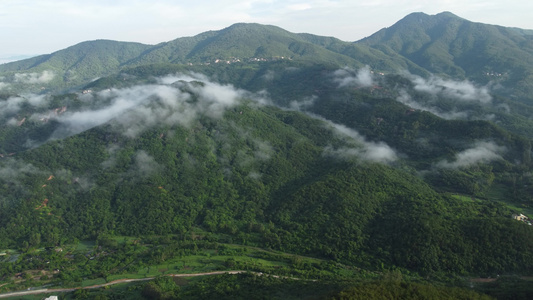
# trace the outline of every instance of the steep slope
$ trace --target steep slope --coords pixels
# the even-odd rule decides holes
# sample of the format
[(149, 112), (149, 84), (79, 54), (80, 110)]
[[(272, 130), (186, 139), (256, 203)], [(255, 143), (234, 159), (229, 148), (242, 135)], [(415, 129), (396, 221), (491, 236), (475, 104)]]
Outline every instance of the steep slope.
[[(355, 43), (344, 42), (332, 37), (323, 37), (310, 34), (295, 34), (275, 26), (239, 23), (221, 30), (202, 33), (192, 37), (185, 37), (153, 46), (140, 44), (105, 41), (85, 42), (51, 54), (0, 66), (0, 73), (5, 74), (3, 82), (12, 84), (14, 90), (28, 88), (28, 81), (35, 91), (47, 88), (57, 90), (80, 85), (101, 76), (117, 72), (125, 67), (153, 64), (197, 64), (234, 63), (247, 64), (281, 59), (331, 65), (359, 67), (366, 65), (377, 71), (391, 73), (407, 70), (411, 73), (426, 77), (431, 73), (458, 79), (468, 79), (479, 84), (500, 86), (498, 94), (529, 100), (533, 90), (531, 77), (533, 73), (533, 36), (529, 30), (517, 29), (471, 22), (446, 12), (433, 16), (415, 12), (388, 28), (383, 29), (371, 36)], [(15, 77), (15, 72), (22, 73)]]
[[(531, 179), (526, 172), (531, 165), (532, 123), (529, 119), (533, 111), (533, 107), (501, 98), (492, 99), (486, 90), (460, 81), (444, 80), (426, 81), (420, 77), (371, 74), (369, 69), (351, 70), (316, 64), (301, 64), (281, 62), (262, 65), (256, 69), (238, 65), (198, 66), (193, 71), (218, 79), (221, 84), (231, 84), (241, 88), (268, 95), (271, 101), (281, 106), (309, 112), (356, 130), (370, 142), (378, 144), (384, 142), (398, 153), (404, 163), (426, 175), (427, 181), (440, 190), (485, 196), (498, 186), (500, 191), (505, 190), (505, 195), (497, 196), (498, 200), (513, 200), (527, 208), (530, 203), (528, 193)], [(151, 74), (162, 74), (176, 72), (180, 68), (139, 67), (124, 72), (143, 79)], [(114, 84), (124, 82), (115, 78), (95, 82), (99, 88), (107, 89), (106, 83)], [(358, 83), (359, 77), (369, 81), (363, 84)]]
[(364, 46), (341, 41), (335, 38), (323, 37), (310, 34), (294, 34), (276, 26), (244, 23), (238, 23), (221, 30), (206, 32), (193, 37), (180, 38), (166, 43), (159, 44), (146, 54), (141, 55), (132, 65), (152, 63), (213, 63), (219, 60), (223, 63), (232, 62), (246, 63), (252, 61), (266, 61), (286, 59), (344, 66), (361, 66), (368, 63), (379, 69), (391, 71), (407, 66), (408, 62), (402, 57), (391, 58), (377, 50)]
[(429, 75), (427, 70), (426, 70), (399, 54), (391, 51), (385, 52), (380, 49), (373, 48), (362, 44), (345, 42), (333, 37), (325, 37), (304, 33), (298, 35), (307, 41), (325, 48), (325, 49), (348, 56), (359, 62), (363, 65), (367, 65), (376, 71), (387, 72), (397, 72), (401, 70), (407, 70), (414, 74), (425, 76)]
[(512, 94), (517, 97), (529, 98), (533, 91), (532, 79), (533, 63), (533, 36), (530, 31), (471, 22), (446, 12), (432, 16), (421, 13), (410, 14), (392, 26), (381, 30), (369, 37), (357, 42), (357, 44), (369, 46), (387, 53), (398, 53), (432, 73), (459, 78), (465, 78), (484, 84), (491, 82), (497, 82), (502, 84), (507, 88), (500, 93)]
[[(45, 99), (38, 108), (48, 112), (44, 104), (68, 106), (72, 110), (53, 112), (46, 122), (38, 118), (43, 113), (28, 105), (20, 107), (19, 113), (28, 115), (26, 122), (10, 125), (14, 128), (40, 129), (47, 143), (0, 158), (0, 246), (27, 250), (31, 247), (59, 245), (73, 239), (95, 239), (104, 234), (137, 235), (186, 234), (199, 227), (211, 234), (210, 238), (218, 241), (248, 243), (303, 254), (312, 254), (374, 269), (381, 265), (394, 266), (429, 274), (436, 272), (481, 272), (529, 270), (533, 267), (530, 250), (533, 232), (525, 225), (510, 219), (511, 210), (494, 203), (466, 203), (437, 192), (410, 171), (409, 167), (384, 143), (367, 141), (352, 129), (294, 112), (262, 105), (262, 97), (223, 85), (183, 75), (117, 89)], [(502, 137), (489, 132), (488, 136), (501, 143)], [(25, 144), (24, 138), (12, 141)], [(495, 238), (506, 242), (493, 244)], [(485, 228), (492, 228), (488, 237)]]
[[(361, 65), (357, 61), (345, 55), (333, 52), (306, 41), (296, 34), (291, 33), (278, 27), (255, 24), (236, 24), (222, 30), (206, 32), (193, 37), (186, 37), (153, 46), (141, 44), (99, 40), (86, 42), (49, 54), (0, 66), (0, 73), (5, 74), (4, 80), (13, 85), (11, 89), (16, 90), (29, 89), (28, 85), (21, 87), (25, 83), (33, 83), (35, 92), (44, 87), (56, 90), (75, 86), (118, 71), (123, 67), (150, 64), (175, 63), (183, 64), (190, 63), (214, 63), (220, 60), (224, 63), (227, 61), (245, 63), (252, 59), (256, 61), (279, 59), (289, 59), (302, 60), (339, 65)], [(24, 82), (24, 76), (34, 80)], [(43, 72), (47, 72), (46, 78), (42, 77)], [(15, 73), (23, 73), (17, 77)]]
[[(87, 41), (53, 53), (6, 64), (0, 66), (0, 72), (5, 74), (10, 78), (15, 90), (19, 90), (28, 89), (27, 84), (34, 85), (39, 89), (43, 86), (57, 88), (61, 89), (85, 83), (96, 78), (114, 73), (123, 65), (136, 57), (153, 46), (137, 43), (121, 42), (106, 40), (97, 40), (95, 41)], [(48, 74), (48, 76), (43, 77), (43, 74)]]
[[(390, 57), (378, 50), (365, 46), (308, 34), (295, 34), (274, 26), (239, 23), (218, 31), (210, 31), (191, 37), (185, 37), (153, 46), (140, 44), (108, 41), (95, 41), (85, 42), (51, 54), (0, 66), (0, 72), (6, 75), (5, 80), (13, 85), (13, 91), (30, 88), (21, 84), (28, 83), (18, 79), (31, 76), (26, 74), (34, 74), (30, 79), (39, 78), (43, 80), (33, 80), (33, 90), (37, 91), (43, 87), (55, 90), (68, 88), (116, 72), (125, 67), (153, 64), (196, 64), (235, 63), (244, 64), (278, 60), (287, 60), (341, 66), (360, 67), (367, 64), (380, 70), (391, 71), (407, 68), (420, 75), (425, 72), (406, 59), (398, 55)], [(41, 78), (45, 71), (48, 78)], [(16, 71), (24, 75), (15, 76)]]

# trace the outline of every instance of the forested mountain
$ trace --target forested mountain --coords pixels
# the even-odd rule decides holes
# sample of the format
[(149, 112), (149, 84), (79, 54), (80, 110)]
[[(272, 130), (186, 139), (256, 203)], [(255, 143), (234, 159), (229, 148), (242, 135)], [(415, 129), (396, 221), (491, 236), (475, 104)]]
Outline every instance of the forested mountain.
[(399, 54), (432, 73), (457, 78), (467, 78), (480, 84), (495, 83), (501, 83), (504, 87), (502, 93), (518, 99), (526, 98), (530, 100), (533, 93), (533, 31), (472, 22), (447, 12), (431, 16), (421, 13), (415, 13), (407, 16), (392, 26), (381, 30), (369, 37), (357, 42), (357, 44), (369, 46), (387, 53)]
[(73, 87), (102, 76), (111, 74), (125, 67), (152, 64), (169, 63), (192, 64), (248, 62), (252, 59), (270, 60), (283, 59), (299, 60), (353, 67), (369, 66), (374, 70), (386, 73), (404, 71), (423, 76), (434, 74), (460, 79), (467, 79), (484, 85), (489, 83), (501, 85), (497, 93), (519, 99), (530, 99), (533, 64), (533, 31), (471, 22), (447, 12), (432, 16), (421, 13), (412, 13), (389, 28), (384, 28), (368, 38), (352, 43), (339, 40), (335, 38), (318, 36), (310, 34), (295, 34), (274, 26), (241, 23), (216, 31), (210, 31), (191, 37), (178, 38), (172, 41), (151, 45), (100, 40), (82, 43), (54, 53), (16, 62), (0, 65), (0, 71), (16, 82), (21, 82), (13, 77), (14, 72), (40, 73), (44, 71), (53, 72), (53, 79), (38, 81), (36, 88), (46, 87), (52, 89)]
[[(12, 83), (16, 85), (28, 83), (35, 85), (31, 90), (38, 90), (42, 87), (47, 87), (64, 88), (80, 84), (104, 75), (108, 75), (113, 73), (120, 69), (123, 65), (136, 58), (144, 52), (152, 47), (138, 43), (132, 43), (103, 40), (94, 41), (83, 42), (74, 46), (47, 55), (43, 55), (21, 61), (5, 64), (0, 66), (1, 72), (6, 72), (11, 78)], [(18, 90), (24, 91), (29, 88), (26, 86), (18, 87)], [(17, 76), (14, 74), (31, 74), (27, 76)]]
[(131, 43), (126, 43), (110, 41), (97, 41), (85, 42), (57, 52), (23, 61), (11, 63), (0, 66), (0, 72), (12, 72), (16, 71), (41, 72), (45, 70), (55, 72), (54, 80), (50, 80), (49, 85), (43, 85), (62, 89), (81, 84), (98, 77), (111, 74), (125, 67), (150, 64), (171, 63), (186, 63), (203, 64), (235, 62), (248, 62), (252, 60), (291, 59), (325, 62), (330, 62), (337, 65), (361, 65), (352, 58), (338, 53), (333, 52), (307, 41), (296, 34), (291, 33), (277, 27), (254, 24), (236, 24), (222, 30), (203, 33), (193, 37), (180, 38), (153, 46)]
[[(463, 286), (460, 276), (530, 276), (533, 271), (533, 227), (525, 220), (512, 219), (512, 215), (531, 215), (533, 184), (531, 153), (533, 106), (528, 78), (533, 67), (530, 31), (469, 22), (448, 12), (432, 16), (416, 13), (360, 42), (346, 42), (330, 37), (291, 33), (277, 27), (254, 24), (240, 24), (155, 45), (98, 40), (82, 43), (51, 54), (0, 66), (0, 252), (19, 251), (15, 258), (0, 259), (0, 282), (15, 284), (17, 272), (46, 268), (36, 263), (46, 261), (40, 251), (78, 244), (80, 240), (99, 243), (92, 258), (77, 251), (50, 260), (59, 280), (95, 278), (144, 270), (150, 266), (204, 249), (207, 256), (228, 252), (220, 247), (256, 247), (322, 259), (320, 266), (309, 266), (294, 258), (293, 272), (315, 269), (306, 275), (338, 282), (345, 270), (365, 270), (361, 276), (395, 270), (417, 279)], [(370, 284), (388, 290), (431, 289), (412, 283), (402, 286)], [(363, 290), (365, 285), (321, 283), (337, 292), (346, 287)], [(94, 258), (113, 261), (113, 268), (90, 265)], [(112, 239), (118, 235), (135, 241), (120, 248)], [(113, 255), (145, 255), (135, 262)], [(144, 289), (161, 289), (157, 282)], [(235, 266), (235, 261), (227, 261), (226, 269)], [(77, 267), (89, 273), (75, 273)]]

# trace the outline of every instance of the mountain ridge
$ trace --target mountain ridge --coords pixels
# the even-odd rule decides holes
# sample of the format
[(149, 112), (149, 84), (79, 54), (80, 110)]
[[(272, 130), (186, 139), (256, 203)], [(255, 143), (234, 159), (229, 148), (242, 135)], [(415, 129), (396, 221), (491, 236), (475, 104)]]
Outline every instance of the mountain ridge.
[(514, 29), (501, 26), (472, 22), (449, 13), (445, 13), (432, 16), (421, 13), (416, 13), (406, 17), (390, 27), (381, 30), (373, 35), (362, 40), (358, 43), (379, 49), (385, 49), (402, 55), (432, 73), (447, 76), (472, 80), (484, 84), (497, 79), (486, 74), (496, 73), (506, 78), (502, 81), (513, 87), (518, 87), (523, 90), (519, 96), (526, 97), (533, 91), (530, 83), (533, 69), (533, 36), (525, 34), (526, 30), (518, 32)]
[(124, 68), (150, 64), (202, 64), (219, 62), (247, 62), (250, 58), (267, 59), (280, 58), (317, 63), (333, 64), (339, 66), (361, 67), (367, 65), (379, 72), (397, 72), (405, 70), (426, 77), (431, 74), (486, 84), (493, 82), (504, 85), (504, 93), (512, 94), (516, 97), (530, 99), (533, 92), (533, 37), (528, 30), (471, 22), (447, 11), (436, 15), (428, 15), (424, 13), (412, 13), (392, 25), (356, 42), (345, 42), (333, 37), (326, 37), (305, 33), (292, 33), (277, 26), (252, 23), (237, 23), (220, 30), (209, 31), (190, 37), (183, 37), (154, 45), (100, 40), (83, 42), (65, 49), (30, 59), (0, 65), (0, 72), (9, 81), (14, 82), (14, 73), (54, 71), (55, 79), (42, 85), (47, 88), (63, 90), (84, 84), (96, 78), (118, 72)]

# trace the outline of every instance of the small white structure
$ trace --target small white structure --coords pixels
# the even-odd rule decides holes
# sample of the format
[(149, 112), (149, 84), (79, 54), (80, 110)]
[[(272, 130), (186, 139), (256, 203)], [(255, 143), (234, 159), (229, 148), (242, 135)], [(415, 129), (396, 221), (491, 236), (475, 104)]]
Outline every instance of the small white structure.
[(525, 223), (530, 226), (533, 225), (532, 221), (529, 217), (522, 214), (516, 215), (518, 214), (514, 214), (513, 213), (512, 218), (518, 221), (524, 222)]
[(518, 214), (513, 214), (513, 219), (524, 222), (528, 220), (528, 217), (522, 214), (516, 215)]

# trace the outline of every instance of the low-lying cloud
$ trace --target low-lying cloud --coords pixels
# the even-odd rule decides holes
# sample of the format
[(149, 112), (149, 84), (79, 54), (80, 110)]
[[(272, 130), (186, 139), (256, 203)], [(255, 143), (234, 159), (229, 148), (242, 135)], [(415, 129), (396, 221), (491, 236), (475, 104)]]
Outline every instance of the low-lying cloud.
[(40, 73), (35, 72), (33, 73), (18, 73), (14, 75), (14, 81), (19, 83), (28, 84), (40, 84), (47, 83), (53, 80), (55, 76), (55, 73), (51, 71), (46, 70)]
[(22, 161), (12, 158), (3, 158), (0, 167), (0, 179), (5, 182), (9, 182), (13, 183), (17, 181), (21, 176), (35, 174), (41, 174), (42, 172), (37, 168), (31, 164), (26, 163)]
[(337, 70), (333, 74), (335, 82), (338, 83), (338, 87), (370, 87), (374, 85), (373, 75), (369, 66), (362, 67), (364, 68), (356, 70), (349, 68), (345, 68)]
[(483, 103), (490, 103), (492, 100), (488, 86), (478, 87), (476, 86), (468, 80), (460, 81), (448, 80), (435, 76), (433, 76), (428, 79), (413, 75), (409, 75), (414, 85), (414, 89), (420, 92), (424, 92), (436, 96), (438, 96), (466, 101), (475, 101)]
[(437, 163), (435, 167), (444, 168), (459, 168), (466, 167), (480, 163), (487, 163), (495, 160), (502, 159), (501, 154), (507, 149), (503, 146), (499, 146), (493, 142), (477, 142), (470, 148), (456, 154), (453, 161), (443, 160)]
[(331, 146), (326, 147), (324, 153), (325, 155), (337, 157), (344, 159), (355, 157), (368, 161), (384, 163), (390, 163), (398, 159), (398, 156), (394, 150), (384, 142), (370, 142), (368, 141), (356, 131), (343, 125), (333, 123), (329, 122), (333, 127), (337, 133), (343, 136), (351, 138), (356, 141), (358, 145), (354, 145), (353, 147), (345, 147), (335, 148)]
[(404, 73), (404, 76), (412, 82), (412, 90), (409, 92), (407, 88), (399, 90), (399, 94), (396, 98), (396, 100), (412, 108), (430, 112), (444, 119), (466, 119), (470, 118), (481, 119), (490, 119), (491, 116), (485, 116), (479, 115), (479, 106), (492, 106), (492, 99), (489, 86), (477, 86), (473, 83), (467, 80), (459, 81), (444, 79), (436, 76), (432, 76), (427, 79), (408, 73)]
[(68, 112), (53, 118), (63, 125), (51, 136), (56, 139), (76, 134), (113, 120), (112, 125), (128, 137), (134, 137), (148, 128), (155, 126), (159, 124), (188, 126), (200, 116), (207, 116), (213, 118), (220, 118), (228, 108), (234, 107), (242, 97), (253, 97), (251, 95), (230, 85), (222, 85), (208, 81), (205, 76), (195, 74), (191, 75), (177, 75), (160, 78), (157, 84), (135, 86), (128, 88), (103, 91), (91, 96), (84, 96), (90, 99), (105, 99), (106, 106), (96, 109), (90, 109), (74, 112)]
[(173, 90), (172, 88), (163, 86), (136, 86), (136, 87), (110, 91), (101, 92), (95, 97), (109, 97), (111, 100), (111, 104), (102, 108), (93, 110), (85, 110), (73, 112), (69, 112), (53, 118), (62, 124), (58, 130), (51, 136), (54, 138), (60, 138), (80, 133), (92, 128), (108, 122), (114, 118), (123, 117), (125, 113), (139, 105), (144, 101), (150, 101), (151, 98), (166, 97), (169, 92)]
[(12, 116), (16, 114), (21, 110), (23, 106), (28, 105), (35, 108), (43, 107), (47, 106), (49, 101), (49, 97), (44, 95), (35, 95), (30, 94), (26, 95), (9, 97), (7, 100), (0, 100), (0, 117), (1, 119)]
[(395, 99), (399, 102), (414, 109), (423, 111), (427, 111), (431, 113), (444, 119), (449, 119), (447, 120), (456, 119), (464, 119), (468, 117), (468, 113), (464, 111), (456, 111), (455, 109), (449, 112), (443, 111), (437, 107), (428, 105), (415, 101), (407, 91), (401, 90), (398, 97)]
[(272, 81), (275, 77), (275, 72), (271, 70), (267, 70), (261, 77), (263, 80), (268, 82)]
[(302, 100), (298, 101), (297, 100), (291, 101), (289, 105), (289, 109), (295, 110), (298, 111), (304, 111), (308, 108), (312, 107), (316, 102), (318, 98), (315, 94), (311, 96), (307, 97)]

